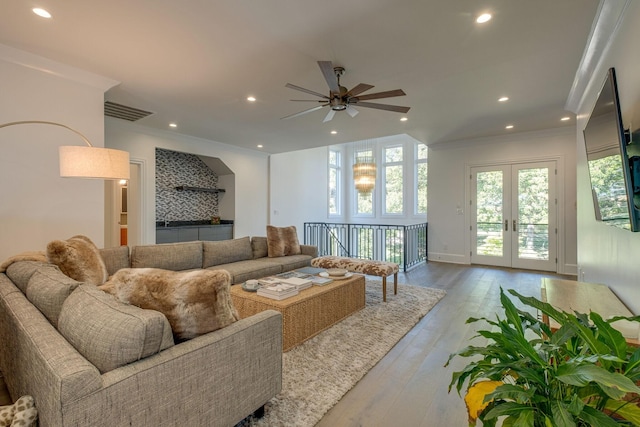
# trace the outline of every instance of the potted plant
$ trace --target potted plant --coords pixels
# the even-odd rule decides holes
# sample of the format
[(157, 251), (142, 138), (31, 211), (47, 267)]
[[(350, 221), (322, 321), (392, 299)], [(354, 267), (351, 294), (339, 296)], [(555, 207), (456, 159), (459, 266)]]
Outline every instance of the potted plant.
[(563, 312), (535, 298), (522, 296), (512, 289), (508, 291), (526, 305), (536, 309), (558, 322), (560, 326), (555, 332), (545, 323), (525, 311), (518, 309), (501, 288), (500, 297), (505, 313), (503, 319), (469, 318), (467, 324), (483, 320), (491, 326), (491, 330), (478, 330), (478, 336), (488, 339), (486, 346), (469, 346), (450, 356), (445, 366), (456, 356), (470, 357), (474, 360), (459, 371), (453, 373), (449, 391), (455, 384), (458, 394), (467, 382), (465, 400), (469, 413), (469, 426), (475, 426), (479, 420), (486, 426), (495, 426), (500, 418), (503, 426), (527, 426), (540, 427), (640, 425), (639, 389), (640, 375), (640, 349), (629, 346), (622, 335), (610, 324), (619, 320), (640, 321), (640, 316), (628, 318), (621, 317), (605, 320), (596, 313), (584, 314)]

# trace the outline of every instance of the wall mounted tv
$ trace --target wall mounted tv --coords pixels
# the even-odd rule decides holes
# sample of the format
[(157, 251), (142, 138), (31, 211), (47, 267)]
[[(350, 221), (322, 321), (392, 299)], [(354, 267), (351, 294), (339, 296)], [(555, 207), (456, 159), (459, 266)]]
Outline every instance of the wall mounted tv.
[(610, 68), (584, 131), (587, 159), (596, 219), (606, 224), (632, 231), (640, 231), (640, 152), (638, 141), (632, 141), (631, 132), (624, 130), (618, 95), (615, 68)]

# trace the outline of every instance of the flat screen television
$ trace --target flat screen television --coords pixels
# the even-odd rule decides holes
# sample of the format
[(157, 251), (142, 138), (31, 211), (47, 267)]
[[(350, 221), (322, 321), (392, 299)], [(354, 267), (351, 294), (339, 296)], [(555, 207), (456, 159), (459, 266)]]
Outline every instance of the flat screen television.
[(637, 145), (632, 146), (630, 157), (628, 149), (632, 135), (624, 130), (619, 101), (615, 68), (610, 68), (584, 131), (587, 160), (596, 219), (606, 224), (632, 231), (640, 231), (640, 174), (640, 157), (634, 154)]

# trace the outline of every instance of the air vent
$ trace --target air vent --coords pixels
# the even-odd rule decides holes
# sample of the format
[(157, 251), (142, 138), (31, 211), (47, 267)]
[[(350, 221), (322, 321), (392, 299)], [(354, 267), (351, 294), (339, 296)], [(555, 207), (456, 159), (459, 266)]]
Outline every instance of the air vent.
[(153, 114), (154, 113), (119, 104), (109, 101), (105, 101), (104, 106), (104, 115), (107, 116), (134, 122), (141, 119)]

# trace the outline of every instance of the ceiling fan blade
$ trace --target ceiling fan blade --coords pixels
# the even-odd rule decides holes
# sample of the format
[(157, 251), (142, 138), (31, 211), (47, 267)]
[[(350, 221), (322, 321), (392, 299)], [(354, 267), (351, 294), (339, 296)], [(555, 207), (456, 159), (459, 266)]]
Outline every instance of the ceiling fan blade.
[(297, 117), (311, 112), (316, 111), (330, 104), (325, 104), (323, 105), (314, 107), (297, 113), (287, 116), (280, 118), (283, 119), (288, 119)]
[(335, 74), (334, 67), (331, 61), (318, 61), (318, 64), (331, 91), (335, 93), (340, 93), (340, 91), (336, 75)]
[(360, 107), (372, 108), (377, 109), (398, 112), (403, 113), (407, 113), (410, 109), (410, 107), (397, 106), (393, 105), (373, 103), (367, 102), (358, 102), (356, 105)]
[(285, 87), (304, 92), (313, 95), (321, 97), (325, 99), (330, 99), (329, 97), (323, 94), (307, 89), (288, 83), (285, 86)]
[(349, 105), (348, 107), (347, 105), (346, 111), (351, 117), (355, 117), (359, 112), (358, 110)]
[(328, 113), (323, 121), (324, 122), (326, 122), (331, 121), (335, 114), (335, 110), (331, 109), (330, 109)]
[(359, 96), (358, 95), (358, 100), (365, 100), (385, 98), (392, 97), (403, 96), (407, 94), (402, 90), (400, 89), (396, 89), (398, 90), (394, 90), (388, 91), (375, 93)]
[(346, 96), (355, 96), (361, 93), (373, 88), (375, 86), (367, 84), (361, 83), (360, 83), (346, 93)]

